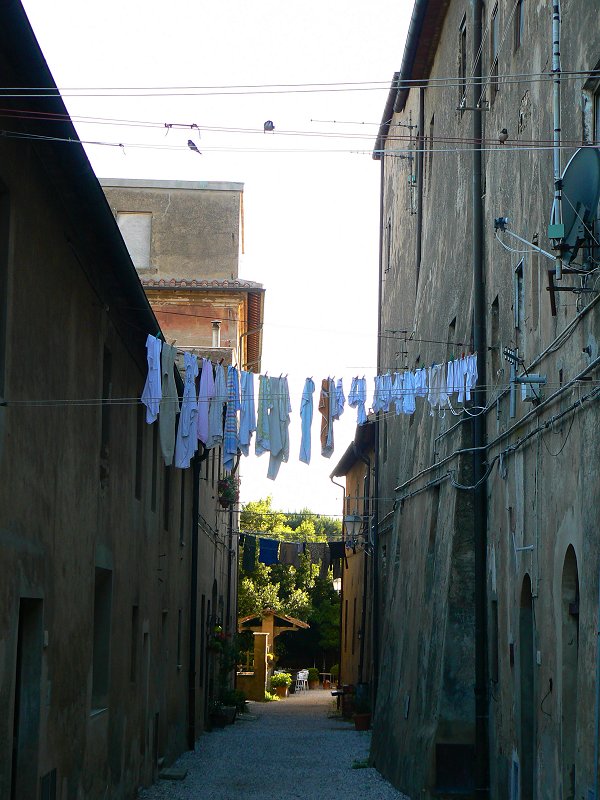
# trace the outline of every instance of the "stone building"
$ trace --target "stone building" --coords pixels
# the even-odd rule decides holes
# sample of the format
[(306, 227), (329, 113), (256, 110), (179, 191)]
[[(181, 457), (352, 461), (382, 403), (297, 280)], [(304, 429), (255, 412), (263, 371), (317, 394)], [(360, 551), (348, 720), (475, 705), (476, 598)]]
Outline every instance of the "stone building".
[[(379, 769), (412, 798), (454, 796), (523, 799), (598, 797), (599, 665), (597, 650), (600, 503), (598, 499), (600, 421), (597, 390), (599, 337), (597, 207), (581, 227), (583, 243), (571, 266), (581, 271), (555, 276), (554, 248), (548, 232), (554, 195), (555, 152), (560, 174), (578, 147), (599, 141), (600, 32), (595, 1), (579, 0), (556, 5), (507, 0), (487, 3), (456, 0), (416, 0), (400, 71), (393, 79), (374, 152), (381, 168), (380, 328), (379, 373), (442, 363), (468, 352), (477, 352), (478, 388), (467, 413), (461, 407), (431, 412), (424, 401), (413, 415), (378, 414), (376, 527), (379, 577), (374, 604), (379, 672), (372, 759)], [(560, 15), (561, 126), (553, 119), (553, 12)], [(565, 213), (578, 206), (578, 188), (563, 198)], [(561, 127), (561, 146), (553, 150), (553, 131)], [(510, 219), (495, 230), (494, 219)]]
[(372, 421), (358, 427), (353, 440), (331, 474), (331, 478), (345, 478), (344, 519), (345, 556), (341, 562), (340, 679), (342, 685), (372, 684), (373, 677), (372, 612), (373, 568), (373, 552), (370, 537), (372, 502), (374, 491), (374, 440), (375, 426)]
[[(199, 454), (188, 471), (164, 467), (156, 425), (146, 426), (144, 408), (138, 402), (147, 372), (145, 344), (148, 332), (169, 336), (152, 310), (110, 208), (82, 148), (20, 3), (10, 0), (0, 10), (0, 67), (5, 85), (50, 88), (42, 96), (5, 98), (6, 132), (0, 139), (0, 660), (0, 796), (7, 799), (133, 797), (138, 786), (149, 783), (202, 732), (215, 671), (206, 647), (214, 623), (235, 627), (234, 512), (215, 513), (220, 453)], [(21, 114), (24, 102), (34, 114)]]

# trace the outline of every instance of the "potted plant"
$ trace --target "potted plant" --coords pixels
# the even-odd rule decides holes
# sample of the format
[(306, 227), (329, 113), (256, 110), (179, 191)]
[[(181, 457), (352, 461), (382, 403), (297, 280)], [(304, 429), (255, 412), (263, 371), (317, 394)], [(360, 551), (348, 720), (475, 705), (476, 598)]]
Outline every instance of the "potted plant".
[(218, 482), (218, 498), (221, 505), (226, 508), (239, 501), (239, 495), (240, 479), (233, 474), (229, 474), (222, 477)]
[(336, 686), (338, 685), (339, 673), (339, 664), (334, 664), (330, 669), (332, 685)]
[(208, 649), (210, 652), (219, 653), (223, 652), (227, 640), (227, 636), (223, 631), (221, 626), (216, 625), (213, 630), (208, 643)]
[(309, 689), (316, 689), (320, 686), (319, 672), (316, 666), (308, 669), (308, 681)]
[(271, 678), (271, 688), (276, 690), (275, 691), (279, 697), (284, 698), (288, 696), (288, 691), (292, 681), (291, 673), (280, 672), (274, 674)]

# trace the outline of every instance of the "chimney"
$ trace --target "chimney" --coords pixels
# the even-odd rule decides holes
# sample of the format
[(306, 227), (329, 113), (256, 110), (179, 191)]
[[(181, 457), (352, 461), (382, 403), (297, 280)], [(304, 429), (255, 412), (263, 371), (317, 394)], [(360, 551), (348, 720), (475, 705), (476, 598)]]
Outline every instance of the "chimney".
[(217, 348), (221, 346), (220, 336), (221, 320), (213, 320), (211, 324), (212, 324), (212, 347)]

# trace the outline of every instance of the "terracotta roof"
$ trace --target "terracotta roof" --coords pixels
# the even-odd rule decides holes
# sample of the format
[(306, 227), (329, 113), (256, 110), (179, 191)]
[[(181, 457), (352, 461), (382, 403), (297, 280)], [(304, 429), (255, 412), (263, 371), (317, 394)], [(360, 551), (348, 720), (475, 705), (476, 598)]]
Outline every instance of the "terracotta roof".
[(271, 615), (274, 617), (282, 619), (301, 628), (308, 629), (310, 625), (302, 621), (279, 612), (277, 612), (270, 608), (265, 608), (263, 611), (257, 614), (252, 614), (238, 620), (238, 624), (242, 625), (247, 622), (254, 619), (259, 619), (264, 616)]
[(179, 288), (202, 289), (250, 290), (257, 291), (263, 290), (262, 284), (253, 281), (245, 280), (198, 280), (194, 279), (190, 280), (172, 278), (168, 280), (164, 279), (141, 278), (142, 286), (149, 288)]

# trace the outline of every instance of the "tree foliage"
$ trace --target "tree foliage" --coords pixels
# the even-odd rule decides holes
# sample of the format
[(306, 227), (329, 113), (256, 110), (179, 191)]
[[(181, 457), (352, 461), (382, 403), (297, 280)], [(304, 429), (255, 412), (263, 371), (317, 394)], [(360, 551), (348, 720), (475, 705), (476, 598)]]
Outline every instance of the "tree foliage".
[[(279, 655), (301, 653), (315, 661), (319, 658), (334, 657), (339, 646), (339, 623), (340, 603), (338, 594), (333, 587), (331, 571), (321, 576), (321, 562), (313, 563), (308, 552), (299, 556), (299, 566), (276, 564), (268, 567), (256, 560), (253, 571), (246, 572), (240, 563), (239, 573), (238, 611), (240, 617), (261, 613), (266, 607), (308, 623), (311, 628), (278, 637), (276, 642)], [(325, 542), (329, 538), (341, 535), (341, 523), (337, 520), (312, 514), (307, 508), (290, 515), (273, 509), (271, 497), (243, 505), (240, 517), (240, 531), (260, 534), (267, 534), (282, 541), (307, 542)]]

